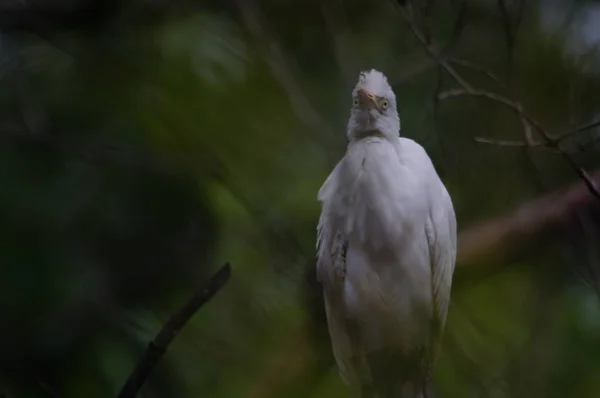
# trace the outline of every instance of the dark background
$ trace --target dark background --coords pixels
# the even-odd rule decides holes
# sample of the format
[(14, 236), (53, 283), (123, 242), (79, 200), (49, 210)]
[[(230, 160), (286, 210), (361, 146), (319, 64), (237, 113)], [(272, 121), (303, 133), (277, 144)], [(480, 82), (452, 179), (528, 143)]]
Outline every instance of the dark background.
[(349, 397), (334, 365), (314, 270), (318, 189), (345, 149), (351, 90), (361, 69), (376, 68), (386, 73), (397, 95), (403, 134), (426, 147), (454, 201), (460, 230), (459, 258), (443, 350), (434, 376), (439, 397), (553, 398), (600, 396), (600, 309), (597, 292), (600, 285), (600, 200), (594, 196), (600, 133), (594, 125), (575, 131), (600, 117), (599, 75), (600, 9), (596, 1), (431, 0), (412, 3), (412, 27), (390, 1), (346, 0), (305, 1), (11, 0), (0, 4), (0, 390), (8, 397), (115, 397), (152, 337), (170, 315), (227, 260), (232, 263), (232, 280), (184, 327), (145, 385), (143, 397)]

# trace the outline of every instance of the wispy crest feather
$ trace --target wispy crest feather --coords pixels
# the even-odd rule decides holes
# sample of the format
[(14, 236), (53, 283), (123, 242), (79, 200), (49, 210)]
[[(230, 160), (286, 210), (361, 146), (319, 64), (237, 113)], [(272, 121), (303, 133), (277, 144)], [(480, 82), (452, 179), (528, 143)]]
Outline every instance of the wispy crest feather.
[(386, 96), (391, 100), (395, 102), (396, 98), (394, 93), (390, 85), (386, 76), (382, 72), (372, 69), (368, 71), (364, 71), (360, 72), (358, 81), (355, 87), (354, 92), (354, 96), (359, 88), (362, 88), (378, 96)]

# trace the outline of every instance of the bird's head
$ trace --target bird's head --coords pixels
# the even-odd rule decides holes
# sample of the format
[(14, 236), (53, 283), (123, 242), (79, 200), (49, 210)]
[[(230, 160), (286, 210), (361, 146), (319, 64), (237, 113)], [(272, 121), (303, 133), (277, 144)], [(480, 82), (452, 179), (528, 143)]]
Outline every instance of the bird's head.
[(395, 95), (384, 74), (374, 69), (360, 73), (358, 81), (352, 93), (352, 105), (350, 119), (348, 125), (348, 135), (349, 139), (358, 139), (370, 135), (379, 134), (388, 138), (397, 137), (400, 129), (400, 120), (397, 111)]

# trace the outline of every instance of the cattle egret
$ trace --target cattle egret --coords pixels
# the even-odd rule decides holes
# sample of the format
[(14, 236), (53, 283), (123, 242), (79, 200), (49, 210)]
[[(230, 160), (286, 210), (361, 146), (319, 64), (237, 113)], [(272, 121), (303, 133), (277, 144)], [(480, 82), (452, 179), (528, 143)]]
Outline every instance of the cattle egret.
[(317, 276), (323, 287), (328, 325), (334, 355), (342, 378), (346, 385), (359, 396), (386, 398), (431, 398), (429, 391), (433, 366), (437, 356), (446, 319), (456, 257), (457, 227), (452, 201), (424, 148), (412, 140), (399, 137), (400, 124), (395, 95), (385, 76), (377, 70), (361, 72), (352, 96), (352, 107), (347, 129), (349, 142), (345, 155), (327, 178), (317, 194), (323, 206), (318, 225), (317, 254)]

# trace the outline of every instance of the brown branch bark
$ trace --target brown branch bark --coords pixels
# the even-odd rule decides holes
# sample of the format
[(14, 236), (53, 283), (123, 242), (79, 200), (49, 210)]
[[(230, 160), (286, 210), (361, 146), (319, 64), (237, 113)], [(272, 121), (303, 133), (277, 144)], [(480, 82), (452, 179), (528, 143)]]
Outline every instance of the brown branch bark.
[(134, 398), (141, 388), (152, 370), (165, 353), (168, 347), (180, 331), (194, 314), (223, 287), (230, 277), (231, 271), (229, 263), (226, 263), (210, 280), (208, 284), (199, 290), (174, 314), (169, 319), (156, 336), (154, 340), (150, 342), (144, 355), (127, 380), (117, 398)]
[[(552, 193), (527, 202), (507, 215), (483, 222), (467, 229), (460, 233), (458, 239), (458, 254), (457, 265), (461, 267), (504, 262), (508, 254), (514, 254), (514, 247), (525, 245), (540, 236), (542, 231), (555, 230), (567, 223), (575, 221), (576, 212), (590, 206), (594, 206), (598, 203), (583, 181), (577, 181), (569, 186), (566, 190)], [(600, 171), (597, 171), (587, 177), (596, 184), (600, 184)]]

